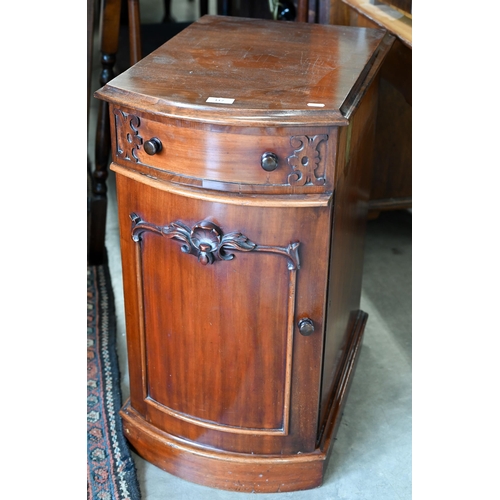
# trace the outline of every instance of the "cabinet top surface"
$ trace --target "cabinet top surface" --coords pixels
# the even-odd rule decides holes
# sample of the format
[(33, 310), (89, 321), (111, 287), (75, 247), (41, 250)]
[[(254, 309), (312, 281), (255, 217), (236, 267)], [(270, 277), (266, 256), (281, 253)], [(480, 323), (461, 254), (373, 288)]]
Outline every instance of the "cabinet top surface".
[(363, 88), (368, 74), (390, 47), (385, 30), (220, 16), (204, 16), (96, 92), (96, 97), (121, 105), (155, 114), (215, 123), (240, 124), (345, 124), (346, 103), (354, 101)]

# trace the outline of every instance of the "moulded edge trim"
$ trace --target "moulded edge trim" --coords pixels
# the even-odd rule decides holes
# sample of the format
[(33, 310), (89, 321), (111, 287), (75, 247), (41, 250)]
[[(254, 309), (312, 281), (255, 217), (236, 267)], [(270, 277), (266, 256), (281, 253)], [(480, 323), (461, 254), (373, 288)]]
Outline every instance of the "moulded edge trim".
[(180, 186), (169, 182), (152, 178), (148, 176), (130, 170), (112, 162), (110, 169), (116, 173), (141, 183), (157, 189), (190, 198), (199, 199), (216, 203), (223, 203), (244, 206), (275, 207), (315, 207), (328, 206), (332, 199), (332, 193), (320, 194), (281, 195), (277, 194), (256, 195), (240, 194), (236, 194), (224, 192), (217, 192), (209, 191), (198, 188)]

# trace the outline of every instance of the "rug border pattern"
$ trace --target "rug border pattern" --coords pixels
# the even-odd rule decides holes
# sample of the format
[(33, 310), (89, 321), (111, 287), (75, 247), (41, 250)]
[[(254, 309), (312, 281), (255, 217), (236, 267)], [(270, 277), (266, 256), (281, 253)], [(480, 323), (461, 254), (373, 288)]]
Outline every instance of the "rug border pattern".
[(99, 266), (88, 266), (87, 272), (88, 288), (88, 309), (87, 351), (88, 359), (87, 395), (88, 404), (87, 425), (87, 494), (88, 500), (140, 500), (140, 495), (135, 466), (126, 441), (123, 435), (122, 423), (118, 413), (121, 406), (120, 376), (116, 347), (116, 323), (113, 294), (108, 266), (104, 264)]

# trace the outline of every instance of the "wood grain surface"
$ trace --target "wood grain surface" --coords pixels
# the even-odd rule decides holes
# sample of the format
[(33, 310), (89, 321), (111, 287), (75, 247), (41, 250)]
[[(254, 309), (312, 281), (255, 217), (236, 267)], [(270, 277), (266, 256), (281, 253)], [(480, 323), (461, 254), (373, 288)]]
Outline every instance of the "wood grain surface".
[[(340, 110), (366, 68), (372, 64), (385, 34), (383, 30), (364, 29), (292, 22), (234, 18), (222, 16), (204, 16), (137, 64), (117, 77), (96, 95), (109, 101), (147, 112), (213, 123), (234, 124), (269, 124), (326, 125), (347, 123)], [(231, 103), (206, 103), (209, 97), (235, 100)]]
[[(394, 40), (382, 30), (205, 16), (95, 94), (110, 103), (112, 168), (116, 175), (131, 397), (121, 412), (127, 437), (140, 455), (169, 472), (202, 484), (230, 490), (271, 492), (307, 489), (321, 485), (361, 345), (367, 315), (359, 310), (364, 239), (373, 155), (379, 69)], [(207, 102), (208, 97), (234, 99), (233, 103)]]

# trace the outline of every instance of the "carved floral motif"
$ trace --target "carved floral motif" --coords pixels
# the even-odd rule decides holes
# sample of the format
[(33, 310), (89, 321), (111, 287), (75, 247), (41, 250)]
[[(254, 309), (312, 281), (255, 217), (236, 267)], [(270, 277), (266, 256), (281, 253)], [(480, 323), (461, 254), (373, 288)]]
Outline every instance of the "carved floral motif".
[(117, 154), (119, 158), (131, 160), (134, 159), (137, 163), (139, 160), (135, 153), (138, 147), (140, 147), (143, 143), (143, 139), (139, 134), (138, 129), (140, 125), (140, 118), (134, 115), (125, 113), (121, 110), (115, 109), (114, 111), (116, 126), (116, 136)]
[(319, 144), (328, 139), (328, 135), (323, 134), (312, 136), (292, 136), (290, 140), (291, 146), (295, 149), (294, 154), (287, 158), (288, 164), (294, 169), (288, 176), (288, 181), (290, 185), (298, 185), (302, 186), (308, 184), (321, 185), (325, 184), (325, 174), (324, 159), (320, 157)]
[(298, 252), (299, 242), (291, 243), (286, 247), (259, 245), (253, 242), (240, 232), (232, 232), (224, 235), (220, 227), (207, 219), (197, 223), (191, 228), (179, 220), (162, 227), (144, 221), (137, 214), (133, 213), (129, 216), (132, 221), (132, 239), (138, 243), (141, 239), (142, 232), (149, 231), (173, 239), (181, 243), (181, 251), (196, 256), (202, 265), (212, 264), (217, 260), (232, 260), (235, 254), (230, 251), (253, 252), (264, 252), (282, 254), (288, 259), (288, 270), (295, 270), (301, 267)]

